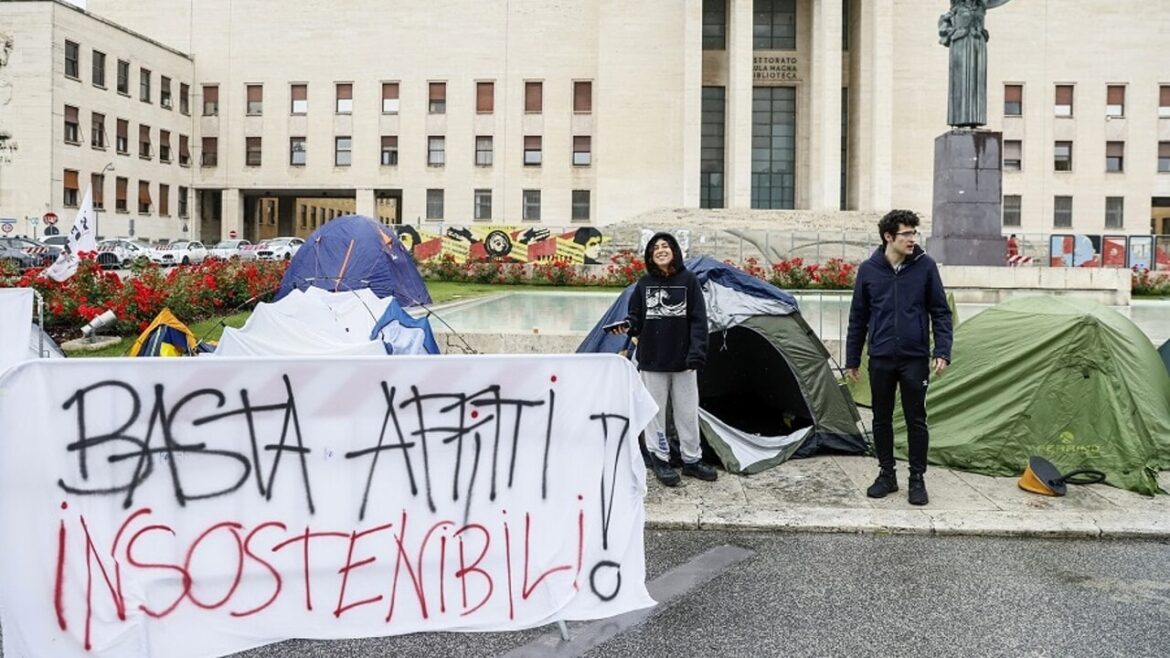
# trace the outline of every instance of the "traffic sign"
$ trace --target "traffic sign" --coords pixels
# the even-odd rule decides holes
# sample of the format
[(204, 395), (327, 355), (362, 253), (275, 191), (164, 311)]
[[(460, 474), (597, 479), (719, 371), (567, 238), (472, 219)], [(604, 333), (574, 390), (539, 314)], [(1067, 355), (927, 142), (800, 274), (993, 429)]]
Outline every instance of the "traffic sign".
[(15, 223), (4, 222), (6, 223), (0, 224), (0, 231), (3, 231), (5, 233), (11, 233), (14, 229)]
[(46, 212), (42, 218), (46, 225), (50, 226), (55, 225), (58, 221), (58, 215), (52, 212)]
[(59, 235), (61, 231), (54, 226), (50, 225), (44, 229), (44, 235), (48, 236)]

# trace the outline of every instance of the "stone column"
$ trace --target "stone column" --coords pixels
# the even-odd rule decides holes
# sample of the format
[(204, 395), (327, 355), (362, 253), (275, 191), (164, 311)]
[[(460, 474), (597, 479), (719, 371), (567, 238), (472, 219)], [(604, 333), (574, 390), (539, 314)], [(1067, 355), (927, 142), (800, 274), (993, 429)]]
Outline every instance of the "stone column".
[(818, 210), (836, 210), (840, 208), (841, 142), (842, 28), (842, 0), (814, 0), (812, 22), (812, 50), (810, 116), (802, 119), (811, 129), (810, 175), (806, 186), (810, 208)]
[(882, 211), (890, 209), (892, 201), (892, 142), (893, 120), (892, 112), (893, 66), (892, 44), (893, 16), (892, 0), (864, 0), (861, 4), (861, 17), (860, 42), (855, 45), (854, 56), (861, 58), (855, 70), (860, 72), (853, 85), (851, 103), (859, 117), (859, 136), (856, 142), (858, 149), (858, 210)]
[(377, 219), (377, 211), (374, 190), (366, 188), (360, 188), (355, 190), (355, 214)]
[(246, 235), (243, 228), (244, 208), (242, 194), (240, 188), (229, 188), (222, 190), (221, 198), (221, 234), (219, 239), (227, 239), (231, 231), (235, 231), (240, 238)]
[(751, 208), (751, 161), (753, 74), (753, 0), (728, 0), (728, 39), (727, 43), (728, 81), (726, 93), (725, 154), (725, 208)]
[(702, 0), (684, 0), (685, 19), (683, 34), (686, 45), (683, 50), (683, 121), (682, 162), (677, 174), (682, 177), (680, 189), (682, 193), (681, 204), (685, 207), (698, 207), (700, 200), (700, 184), (701, 128), (703, 53), (702, 46)]

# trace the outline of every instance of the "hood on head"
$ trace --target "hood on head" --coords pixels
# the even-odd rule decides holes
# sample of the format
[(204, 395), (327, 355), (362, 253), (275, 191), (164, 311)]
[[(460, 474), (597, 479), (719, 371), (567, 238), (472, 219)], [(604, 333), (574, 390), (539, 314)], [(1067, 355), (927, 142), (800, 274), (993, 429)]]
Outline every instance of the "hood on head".
[(684, 269), (683, 259), (681, 249), (675, 237), (668, 232), (658, 232), (653, 235), (647, 243), (644, 253), (644, 261), (648, 272), (660, 276), (666, 276), (667, 272), (662, 272), (654, 263), (652, 259), (653, 246), (659, 239), (663, 239), (667, 241), (671, 248), (673, 256), (671, 264), (672, 270), (676, 273)]

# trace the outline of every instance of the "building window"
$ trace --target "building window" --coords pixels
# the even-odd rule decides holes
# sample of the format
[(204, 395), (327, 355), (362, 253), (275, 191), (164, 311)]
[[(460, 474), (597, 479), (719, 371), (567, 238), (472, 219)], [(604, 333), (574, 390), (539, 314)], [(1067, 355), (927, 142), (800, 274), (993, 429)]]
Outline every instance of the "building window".
[(591, 163), (591, 136), (573, 136), (573, 145), (572, 164), (575, 166), (589, 166)]
[(394, 166), (398, 164), (398, 136), (381, 136), (381, 165), (386, 166)]
[(63, 204), (67, 207), (78, 207), (78, 193), (79, 189), (78, 174), (77, 170), (65, 169), (63, 179)]
[(707, 50), (726, 50), (726, 26), (727, 22), (726, 7), (726, 0), (703, 0), (702, 9), (702, 49)]
[(1074, 87), (1071, 85), (1057, 85), (1055, 89), (1055, 116), (1060, 117), (1069, 117), (1073, 116), (1073, 107)]
[(335, 109), (337, 114), (348, 114), (352, 113), (353, 102), (352, 99), (352, 83), (336, 83), (336, 105)]
[(116, 191), (115, 210), (118, 212), (128, 212), (127, 195), (128, 179), (124, 177), (116, 177)]
[(572, 198), (571, 219), (574, 221), (588, 221), (590, 218), (590, 190), (572, 190)]
[(290, 137), (290, 157), (289, 164), (292, 166), (304, 166), (306, 163), (306, 137)]
[(528, 221), (539, 221), (541, 218), (541, 190), (522, 190), (522, 219)]
[(1004, 86), (1004, 116), (1022, 116), (1022, 97), (1023, 85), (1015, 84), (1008, 84)]
[(128, 129), (129, 123), (127, 120), (117, 119), (116, 126), (116, 152), (125, 156), (129, 154), (128, 139)]
[(177, 203), (178, 209), (178, 216), (181, 218), (186, 218), (189, 216), (188, 197), (188, 188), (183, 186), (179, 186), (178, 189)]
[(1170, 173), (1170, 141), (1163, 141), (1158, 143), (1158, 154), (1157, 171), (1160, 173)]
[(759, 50), (796, 50), (796, 0), (754, 0), (753, 37), (753, 48)]
[(1123, 85), (1107, 85), (1107, 97), (1106, 116), (1114, 118), (1124, 117), (1125, 113), (1125, 97), (1126, 87)]
[(151, 101), (151, 80), (152, 72), (149, 70), (144, 68), (140, 68), (140, 101), (150, 103)]
[(1073, 197), (1069, 196), (1056, 196), (1054, 199), (1054, 211), (1053, 224), (1054, 228), (1070, 228), (1072, 225), (1072, 207)]
[(1105, 197), (1105, 228), (1120, 229), (1124, 227), (1124, 197)]
[(101, 88), (105, 88), (106, 82), (106, 72), (105, 68), (106, 62), (106, 55), (99, 51), (94, 50), (92, 53), (92, 69), (91, 73), (93, 85)]
[(700, 208), (724, 208), (725, 138), (725, 88), (721, 86), (703, 86), (702, 91), (701, 125), (700, 196)]
[(1160, 85), (1159, 90), (1159, 103), (1158, 116), (1161, 118), (1170, 118), (1170, 85)]
[(476, 82), (476, 112), (482, 114), (490, 114), (494, 112), (494, 82)]
[(492, 189), (474, 189), (473, 212), (473, 218), (478, 221), (492, 220)]
[(525, 136), (524, 141), (523, 164), (526, 166), (540, 166), (542, 161), (542, 136)]
[(536, 81), (530, 81), (525, 83), (525, 102), (524, 109), (525, 113), (542, 113), (542, 82)]
[(190, 106), (189, 102), (190, 94), (190, 86), (184, 83), (180, 83), (179, 96), (179, 108), (182, 115), (190, 115)]
[(588, 114), (592, 112), (592, 85), (591, 81), (574, 81), (574, 113), (583, 114)]
[(104, 209), (104, 175), (97, 173), (91, 173), (91, 181), (92, 203), (95, 210), (99, 210)]
[(218, 116), (218, 85), (205, 85), (202, 87), (203, 93), (203, 107), (202, 116)]
[(307, 103), (307, 84), (294, 84), (290, 86), (290, 113), (296, 115), (306, 114), (308, 106)]
[(79, 44), (66, 40), (65, 43), (65, 70), (64, 72), (66, 76), (75, 79), (79, 79)]
[(752, 160), (751, 207), (758, 209), (791, 209), (795, 207), (796, 134), (796, 89), (792, 87), (754, 87), (753, 92), (752, 131)]
[(170, 216), (169, 207), (169, 185), (165, 184), (159, 184), (159, 216)]
[(1072, 149), (1073, 143), (1070, 141), (1056, 141), (1054, 148), (1054, 171), (1072, 171), (1073, 162), (1072, 155)]
[(172, 108), (172, 102), (171, 78), (164, 76), (160, 76), (160, 106), (163, 108), (168, 110)]
[(124, 95), (129, 95), (129, 74), (130, 66), (128, 61), (118, 60), (117, 65), (117, 92)]
[(444, 190), (440, 189), (427, 189), (426, 194), (426, 218), (429, 220), (438, 220), (443, 218), (444, 208)]
[(1106, 143), (1106, 159), (1105, 166), (1106, 172), (1120, 173), (1124, 171), (1124, 142), (1118, 141), (1110, 141)]
[(1020, 171), (1022, 168), (1022, 142), (1019, 140), (1005, 140), (1003, 148), (1003, 170), (1008, 171)]
[(171, 160), (170, 137), (170, 132), (166, 130), (160, 130), (160, 139), (159, 158), (161, 162), (169, 163)]
[(217, 166), (218, 160), (218, 141), (216, 137), (202, 137), (201, 165), (205, 167), (213, 167)]
[(80, 144), (79, 114), (78, 108), (66, 105), (64, 108), (64, 142), (72, 144)]
[(492, 166), (493, 162), (493, 136), (477, 136), (476, 141), (475, 164), (478, 166)]
[(442, 82), (429, 82), (428, 102), (428, 112), (431, 114), (445, 114), (446, 106), (445, 92), (446, 90), (446, 83)]
[(190, 160), (189, 139), (187, 135), (179, 135), (179, 165), (185, 167), (190, 166), (191, 158)]
[(399, 82), (382, 83), (382, 112), (388, 114), (397, 114), (399, 111)]
[(140, 125), (139, 138), (140, 146), (139, 155), (141, 159), (150, 159), (152, 156), (150, 127), (144, 124)]
[(1017, 227), (1021, 226), (1021, 217), (1022, 197), (1019, 195), (1003, 195), (1002, 220), (1002, 224), (1006, 227)]
[(443, 166), (445, 163), (445, 137), (439, 136), (430, 136), (428, 139), (428, 149), (427, 162), (428, 166)]
[(149, 214), (151, 209), (152, 201), (150, 193), (150, 186), (149, 181), (139, 181), (139, 191), (138, 212), (141, 214)]
[(259, 84), (246, 85), (246, 114), (252, 116), (261, 116), (263, 112), (263, 86)]
[(246, 137), (246, 142), (245, 165), (253, 167), (261, 166), (262, 162), (262, 142), (260, 137)]
[(337, 136), (335, 139), (335, 166), (350, 166), (352, 162), (352, 138), (349, 136)]

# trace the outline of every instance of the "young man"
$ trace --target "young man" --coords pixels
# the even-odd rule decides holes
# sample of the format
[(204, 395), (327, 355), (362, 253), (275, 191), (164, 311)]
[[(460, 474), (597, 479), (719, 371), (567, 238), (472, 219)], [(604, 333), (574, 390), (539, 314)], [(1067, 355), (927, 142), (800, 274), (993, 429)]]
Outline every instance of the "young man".
[(647, 272), (638, 282), (630, 298), (626, 320), (628, 327), (614, 328), (613, 333), (628, 333), (639, 338), (636, 355), (644, 384), (658, 405), (658, 412), (646, 429), (646, 441), (654, 474), (664, 485), (672, 487), (680, 484), (680, 476), (669, 464), (670, 453), (665, 430), (668, 398), (672, 403), (673, 419), (678, 434), (683, 462), (683, 474), (709, 482), (718, 479), (715, 469), (702, 461), (698, 417), (699, 398), (696, 371), (705, 365), (708, 330), (704, 298), (696, 276), (684, 267), (681, 249), (671, 233), (656, 233), (648, 243), (644, 254)]
[[(863, 344), (869, 344), (869, 376), (872, 395), (874, 442), (880, 469), (879, 475), (867, 491), (868, 497), (881, 498), (898, 490), (893, 452), (892, 416), (896, 390), (900, 389), (903, 410), (908, 428), (909, 458), (909, 503), (916, 505), (927, 505), (928, 497), (924, 482), (929, 438), (925, 401), (930, 374), (941, 375), (951, 361), (952, 319), (936, 263), (917, 243), (919, 219), (915, 213), (905, 210), (892, 210), (877, 224), (883, 244), (860, 266), (854, 287), (847, 334), (846, 355), (847, 375), (854, 381), (858, 380)], [(930, 348), (928, 328), (933, 330), (935, 348)]]

